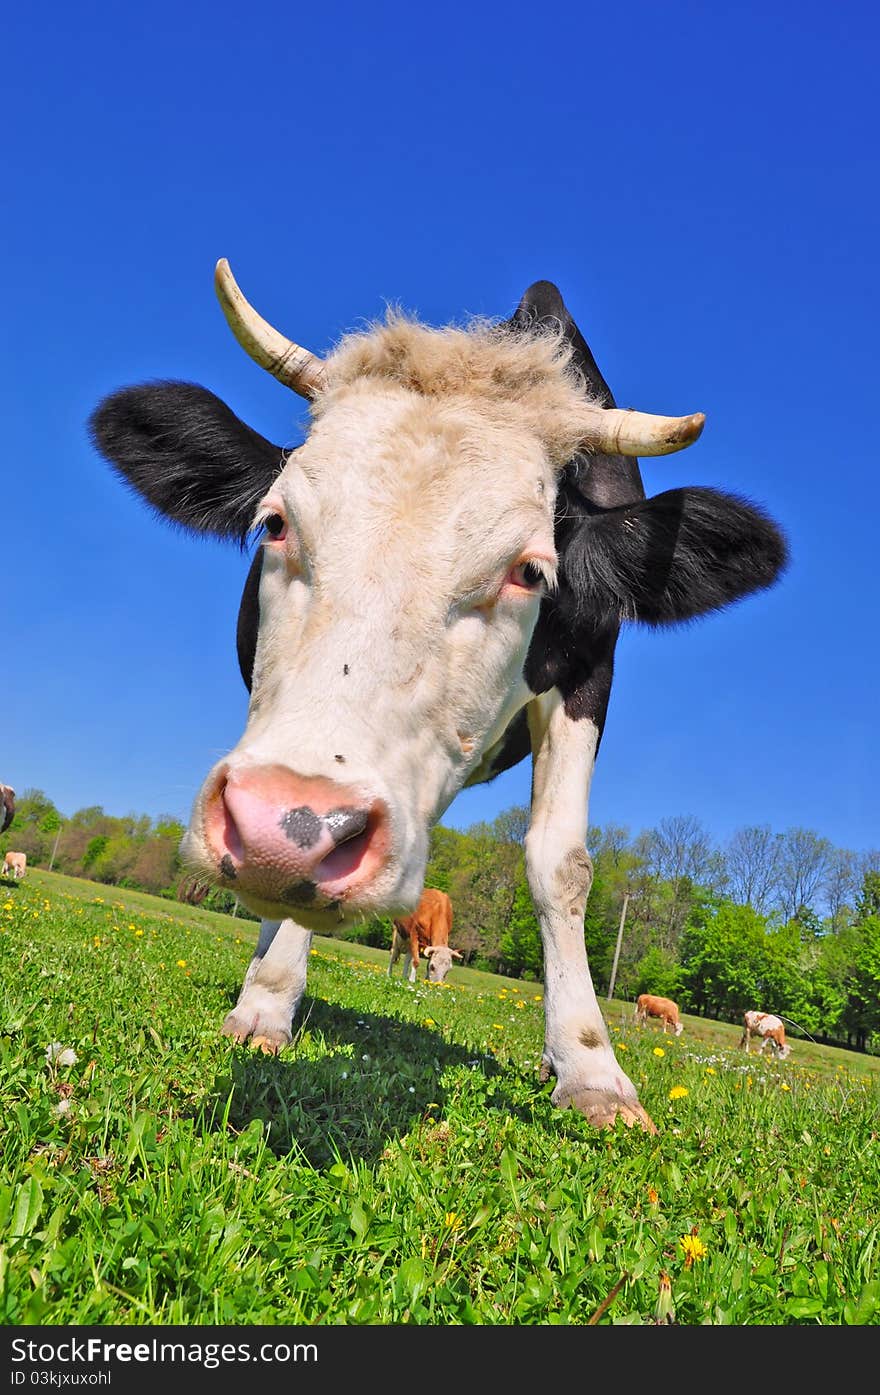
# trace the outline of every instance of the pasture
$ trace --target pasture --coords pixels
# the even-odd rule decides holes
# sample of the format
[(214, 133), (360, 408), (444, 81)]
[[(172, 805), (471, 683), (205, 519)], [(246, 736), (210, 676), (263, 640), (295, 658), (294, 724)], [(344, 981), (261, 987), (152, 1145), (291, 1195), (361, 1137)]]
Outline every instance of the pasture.
[(386, 953), (316, 937), (294, 1043), (277, 1058), (256, 1055), (219, 1037), (219, 1025), (237, 993), (255, 938), (255, 925), (136, 893), (34, 871), (21, 884), (0, 884), (0, 1110), (0, 1300), (3, 1324), (597, 1324), (876, 1325), (880, 1320), (880, 1160), (878, 1156), (880, 1061), (793, 1039), (793, 1055), (783, 1063), (738, 1052), (739, 1027), (685, 1017), (680, 1039), (632, 1024), (632, 1004), (602, 1002), (620, 1057), (659, 1129), (656, 1138), (634, 1130), (592, 1131), (578, 1114), (554, 1110), (537, 1075), (542, 1029), (540, 986), (453, 967), (446, 984), (388, 982)]

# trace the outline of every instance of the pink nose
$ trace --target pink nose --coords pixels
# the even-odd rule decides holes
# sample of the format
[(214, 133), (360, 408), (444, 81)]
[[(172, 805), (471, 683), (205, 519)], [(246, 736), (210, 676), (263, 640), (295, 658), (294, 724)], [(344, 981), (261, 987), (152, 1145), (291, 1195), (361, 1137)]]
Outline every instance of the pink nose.
[(254, 766), (220, 774), (205, 801), (205, 837), (224, 884), (260, 900), (292, 906), (314, 906), (352, 897), (358, 888), (372, 879), (386, 860), (389, 844), (388, 814), (381, 802), (368, 803), (358, 791), (322, 777), (303, 777), (282, 766)]

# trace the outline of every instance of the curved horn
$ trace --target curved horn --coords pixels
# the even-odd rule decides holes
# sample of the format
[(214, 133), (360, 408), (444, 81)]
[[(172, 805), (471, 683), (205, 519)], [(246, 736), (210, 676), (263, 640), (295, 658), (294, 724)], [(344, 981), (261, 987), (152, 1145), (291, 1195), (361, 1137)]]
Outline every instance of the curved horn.
[(326, 384), (324, 361), (281, 334), (259, 315), (242, 294), (233, 276), (227, 258), (218, 260), (215, 271), (215, 289), (226, 319), (234, 335), (247, 354), (282, 383), (306, 398), (313, 398)]
[(667, 417), (614, 408), (591, 410), (584, 444), (605, 453), (629, 456), (652, 456), (669, 454), (689, 446), (699, 437), (705, 422), (705, 414), (699, 413), (682, 417)]

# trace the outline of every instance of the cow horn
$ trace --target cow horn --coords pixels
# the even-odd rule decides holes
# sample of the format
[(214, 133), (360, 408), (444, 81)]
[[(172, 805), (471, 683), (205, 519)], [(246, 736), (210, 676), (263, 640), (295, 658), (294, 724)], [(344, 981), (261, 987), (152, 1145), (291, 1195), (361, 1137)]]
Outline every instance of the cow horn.
[(223, 258), (217, 262), (215, 273), (215, 289), (226, 319), (234, 335), (247, 354), (282, 383), (306, 398), (312, 398), (326, 385), (325, 366), (322, 360), (279, 333), (249, 304), (236, 283), (227, 260)]
[(669, 454), (689, 446), (699, 437), (705, 422), (705, 414), (699, 413), (682, 417), (667, 417), (614, 408), (592, 410), (584, 440), (585, 445), (603, 453), (631, 456), (652, 456)]

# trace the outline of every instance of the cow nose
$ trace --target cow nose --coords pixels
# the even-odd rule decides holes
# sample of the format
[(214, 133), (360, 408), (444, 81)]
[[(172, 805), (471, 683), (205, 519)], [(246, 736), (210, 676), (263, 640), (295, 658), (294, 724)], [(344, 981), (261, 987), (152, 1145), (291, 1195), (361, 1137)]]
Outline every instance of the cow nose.
[(257, 766), (221, 773), (205, 799), (205, 838), (221, 879), (242, 894), (288, 905), (308, 905), (342, 898), (355, 886), (372, 878), (385, 861), (389, 843), (387, 811), (380, 801), (368, 802), (360, 791), (323, 777), (304, 777), (282, 766)]

